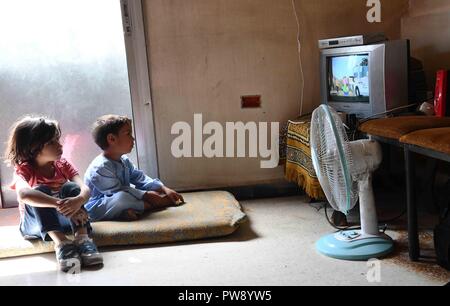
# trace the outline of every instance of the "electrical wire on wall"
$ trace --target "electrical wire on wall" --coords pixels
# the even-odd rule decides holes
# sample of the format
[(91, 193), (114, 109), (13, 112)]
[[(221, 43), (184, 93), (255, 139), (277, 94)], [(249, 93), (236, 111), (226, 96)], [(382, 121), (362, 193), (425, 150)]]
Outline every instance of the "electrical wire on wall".
[(297, 38), (296, 36), (298, 49), (299, 65), (302, 80), (301, 91), (301, 95), (299, 109), (299, 116), (303, 116), (303, 110), (304, 90), (305, 85), (304, 82), (304, 77), (302, 61), (301, 54), (302, 44), (301, 46), (300, 28), (300, 24), (298, 16), (296, 11), (295, 2), (294, 0), (291, 0), (293, 10), (297, 24)]

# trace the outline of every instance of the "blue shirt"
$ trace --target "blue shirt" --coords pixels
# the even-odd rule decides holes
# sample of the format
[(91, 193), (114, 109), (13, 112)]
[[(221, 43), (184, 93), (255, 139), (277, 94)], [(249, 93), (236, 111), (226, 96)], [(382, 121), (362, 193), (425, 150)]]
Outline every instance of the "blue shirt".
[[(154, 191), (160, 189), (164, 184), (158, 179), (153, 179), (145, 175), (143, 171), (136, 168), (126, 155), (122, 156), (120, 161), (116, 161), (109, 159), (102, 155), (98, 155), (91, 163), (86, 171), (84, 179), (85, 183), (91, 190), (91, 196), (89, 200), (85, 205), (89, 207), (102, 200), (105, 196), (108, 197), (120, 191), (128, 192), (137, 199), (141, 200), (147, 191)], [(131, 186), (133, 183), (134, 187)]]

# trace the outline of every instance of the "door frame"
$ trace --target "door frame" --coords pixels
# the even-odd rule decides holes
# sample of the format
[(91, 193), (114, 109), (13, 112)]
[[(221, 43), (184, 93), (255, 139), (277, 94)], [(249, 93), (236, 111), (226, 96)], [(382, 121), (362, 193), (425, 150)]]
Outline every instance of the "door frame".
[(149, 69), (147, 53), (147, 44), (145, 34), (145, 29), (142, 5), (142, 0), (120, 0), (127, 62), (131, 96), (134, 127), (134, 132), (136, 139), (136, 146), (138, 163), (138, 167), (143, 170), (146, 174), (154, 178), (159, 177), (159, 173), (157, 149), (155, 128), (153, 106), (151, 92)]
[(4, 202), (3, 199), (2, 185), (1, 184), (2, 183), (1, 178), (1, 172), (0, 170), (0, 209), (3, 209), (4, 208), (3, 203)]

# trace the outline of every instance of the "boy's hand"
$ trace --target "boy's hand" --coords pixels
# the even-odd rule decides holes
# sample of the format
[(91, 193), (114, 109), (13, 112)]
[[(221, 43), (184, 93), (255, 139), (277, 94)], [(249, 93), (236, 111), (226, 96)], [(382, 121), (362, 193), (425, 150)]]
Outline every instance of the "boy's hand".
[(162, 189), (163, 193), (165, 193), (170, 200), (171, 200), (173, 204), (178, 205), (179, 205), (185, 202), (184, 201), (183, 197), (180, 194), (173, 190), (167, 187), (163, 186)]
[(86, 202), (82, 197), (76, 196), (78, 197), (71, 197), (59, 200), (57, 203), (58, 204), (57, 211), (69, 218), (72, 218), (80, 209), (85, 203)]

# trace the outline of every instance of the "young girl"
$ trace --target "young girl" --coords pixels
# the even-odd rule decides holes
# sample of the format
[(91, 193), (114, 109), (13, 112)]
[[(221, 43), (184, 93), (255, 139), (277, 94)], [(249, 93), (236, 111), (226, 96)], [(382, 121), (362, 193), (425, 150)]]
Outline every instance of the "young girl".
[[(57, 261), (61, 270), (66, 272), (75, 265), (89, 266), (102, 263), (103, 259), (92, 240), (88, 236), (91, 230), (87, 214), (83, 206), (89, 198), (90, 194), (89, 188), (84, 184), (76, 169), (66, 160), (61, 158), (63, 151), (60, 142), (61, 131), (58, 122), (42, 117), (27, 116), (17, 122), (12, 126), (5, 154), (7, 162), (15, 167), (14, 181), (11, 187), (16, 190), (21, 215), (20, 230), (25, 239), (33, 239), (40, 238), (46, 241), (54, 240)], [(75, 234), (75, 241), (69, 240), (65, 234), (70, 232)]]

